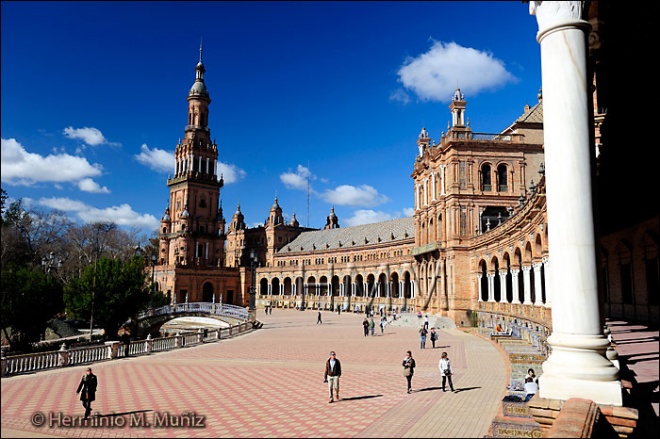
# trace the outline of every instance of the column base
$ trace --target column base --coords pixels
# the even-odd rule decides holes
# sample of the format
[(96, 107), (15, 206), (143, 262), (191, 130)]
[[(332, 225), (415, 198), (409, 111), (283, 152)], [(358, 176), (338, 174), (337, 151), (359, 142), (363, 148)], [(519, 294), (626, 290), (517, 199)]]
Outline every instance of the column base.
[(578, 398), (589, 399), (599, 404), (622, 406), (623, 402), (621, 382), (619, 378), (619, 371), (605, 355), (610, 342), (606, 338), (600, 335), (583, 335), (554, 333), (547, 340), (552, 349), (549, 357), (542, 365), (543, 373), (539, 379), (539, 395), (544, 398), (564, 400), (571, 398)]
[(623, 402), (621, 382), (619, 380), (606, 382), (600, 381), (592, 381), (572, 379), (559, 376), (549, 376), (544, 373), (539, 379), (539, 395), (541, 398), (565, 400), (572, 398), (579, 398), (591, 400), (598, 404), (611, 405), (621, 407)]

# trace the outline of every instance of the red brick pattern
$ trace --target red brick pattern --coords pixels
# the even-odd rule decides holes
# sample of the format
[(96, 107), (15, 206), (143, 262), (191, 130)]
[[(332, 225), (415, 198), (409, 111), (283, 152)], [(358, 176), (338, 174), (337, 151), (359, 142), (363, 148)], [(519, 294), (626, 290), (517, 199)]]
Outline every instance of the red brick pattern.
[[(271, 315), (258, 317), (265, 323), (263, 329), (228, 340), (141, 357), (133, 357), (95, 364), (92, 368), (99, 378), (98, 398), (91, 407), (107, 422), (120, 417), (128, 422), (142, 416), (149, 421), (164, 414), (178, 415), (190, 412), (205, 416), (205, 428), (178, 427), (162, 428), (95, 427), (53, 428), (31, 426), (31, 416), (36, 412), (82, 416), (84, 410), (74, 391), (85, 367), (73, 367), (2, 379), (2, 437), (32, 437), (36, 434), (64, 437), (457, 437), (477, 437), (486, 434), (504, 393), (507, 367), (502, 354), (486, 340), (455, 330), (441, 330), (437, 348), (419, 349), (417, 327), (387, 325), (384, 335), (364, 337), (362, 333), (362, 315), (324, 313), (323, 325), (316, 325), (316, 312), (277, 310)], [(324, 364), (330, 350), (335, 350), (342, 363), (343, 375), (340, 382), (341, 401), (329, 405), (327, 385), (322, 382)], [(454, 384), (459, 393), (442, 392), (437, 363), (442, 351), (448, 351), (455, 370)], [(407, 349), (412, 350), (417, 363), (412, 394), (406, 394), (406, 382), (401, 373), (401, 362)]]

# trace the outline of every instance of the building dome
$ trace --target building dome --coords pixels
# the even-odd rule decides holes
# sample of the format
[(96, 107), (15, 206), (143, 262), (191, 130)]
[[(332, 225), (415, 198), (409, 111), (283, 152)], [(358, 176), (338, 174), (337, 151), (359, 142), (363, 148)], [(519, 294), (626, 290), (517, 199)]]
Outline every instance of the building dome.
[(171, 218), (169, 214), (170, 212), (169, 208), (166, 208), (164, 215), (161, 220), (163, 222), (167, 222), (171, 221)]
[(202, 81), (196, 81), (191, 88), (189, 94), (200, 95), (200, 94), (207, 95), (208, 95), (208, 92), (204, 82)]

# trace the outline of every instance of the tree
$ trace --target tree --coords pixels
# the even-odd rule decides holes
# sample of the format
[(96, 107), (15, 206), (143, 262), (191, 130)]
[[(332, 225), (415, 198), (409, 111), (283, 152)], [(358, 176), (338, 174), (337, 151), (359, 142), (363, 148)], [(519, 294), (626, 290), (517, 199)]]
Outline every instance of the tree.
[(0, 225), (4, 224), (5, 205), (8, 198), (8, 194), (7, 193), (4, 189), (0, 187)]
[(31, 344), (40, 340), (45, 331), (48, 321), (65, 308), (62, 299), (62, 285), (59, 280), (39, 270), (28, 267), (10, 266), (2, 270), (1, 277), (2, 300), (1, 309), (1, 317), (4, 334), (13, 349), (23, 350), (29, 348)]
[(150, 292), (142, 258), (136, 256), (127, 261), (102, 257), (95, 263), (86, 267), (80, 278), (73, 278), (65, 290), (64, 297), (67, 314), (86, 319), (93, 317), (98, 326), (105, 330), (106, 337), (116, 340), (118, 328), (130, 318), (134, 318), (139, 311), (146, 308), (150, 299)]

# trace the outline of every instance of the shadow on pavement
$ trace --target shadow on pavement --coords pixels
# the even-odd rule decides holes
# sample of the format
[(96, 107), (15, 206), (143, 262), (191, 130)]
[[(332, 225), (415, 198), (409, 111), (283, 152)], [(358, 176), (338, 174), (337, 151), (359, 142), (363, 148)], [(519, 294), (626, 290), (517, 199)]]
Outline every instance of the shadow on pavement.
[(476, 386), (474, 387), (456, 388), (454, 393), (459, 393), (465, 391), (473, 390), (482, 388), (478, 386)]
[(377, 395), (373, 395), (361, 396), (355, 397), (343, 398), (340, 400), (338, 401), (344, 401), (359, 400), (375, 398), (384, 396), (381, 394)]

